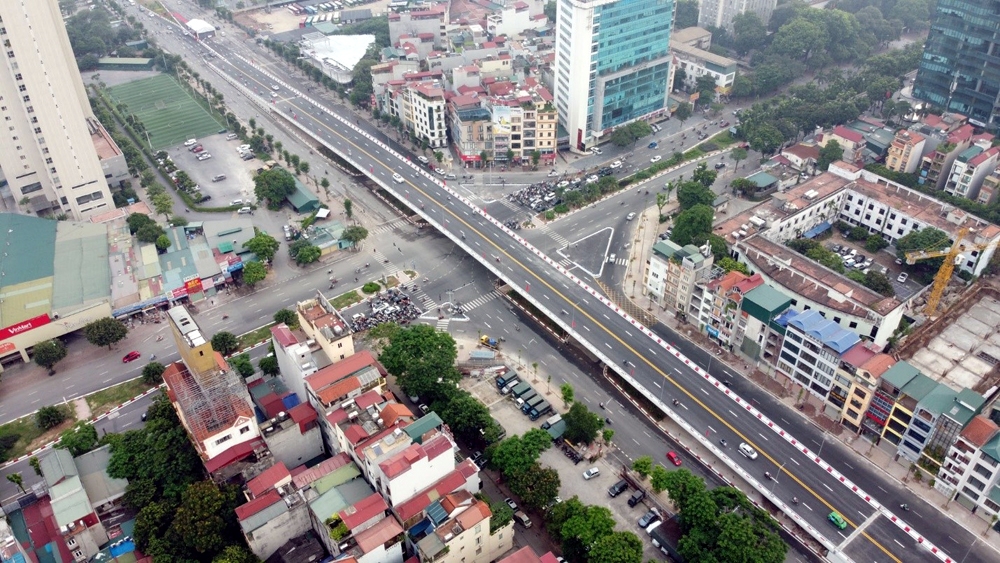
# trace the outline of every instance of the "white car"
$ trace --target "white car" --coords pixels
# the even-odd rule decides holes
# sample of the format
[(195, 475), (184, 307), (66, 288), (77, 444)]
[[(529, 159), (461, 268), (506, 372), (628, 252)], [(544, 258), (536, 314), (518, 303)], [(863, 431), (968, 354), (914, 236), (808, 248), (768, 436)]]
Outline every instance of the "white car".
[(908, 277), (908, 273), (904, 272), (902, 274), (901, 272), (897, 278), (897, 282), (901, 283), (905, 283), (907, 281)]
[(583, 476), (585, 480), (589, 480), (600, 475), (600, 471), (598, 467), (593, 467), (583, 472)]
[(277, 91), (281, 88), (276, 84), (272, 84), (271, 87), (272, 90)]
[(198, 155), (197, 160), (199, 161), (203, 161), (212, 158), (212, 155), (208, 153), (202, 153)]
[(566, 180), (562, 180), (564, 181), (560, 181), (557, 185), (557, 187), (564, 188), (568, 186), (569, 186), (570, 182)]
[(623, 164), (620, 160), (615, 160), (610, 166), (611, 169), (616, 169), (621, 168)]
[(758, 456), (758, 453), (752, 447), (745, 443), (741, 443), (738, 449), (741, 454), (751, 460), (755, 460)]
[(422, 164), (427, 165), (429, 162), (428, 158), (422, 155), (418, 156), (417, 155), (417, 160), (421, 162)]
[(655, 163), (660, 161), (662, 158), (662, 156), (660, 155), (655, 155), (650, 159), (651, 163)]
[(185, 140), (184, 145), (185, 147), (189, 147), (194, 145), (197, 143), (196, 139), (190, 139), (186, 141)]
[(630, 221), (634, 219), (636, 215), (633, 211), (626, 216), (627, 221)]
[(402, 183), (404, 182), (404, 178), (399, 174), (394, 172), (393, 176), (393, 180), (397, 183)]
[(586, 178), (586, 183), (595, 183), (599, 181), (599, 177), (596, 175), (592, 175)]
[(595, 146), (590, 149), (590, 151), (592, 154), (601, 155), (602, 153), (601, 149)]

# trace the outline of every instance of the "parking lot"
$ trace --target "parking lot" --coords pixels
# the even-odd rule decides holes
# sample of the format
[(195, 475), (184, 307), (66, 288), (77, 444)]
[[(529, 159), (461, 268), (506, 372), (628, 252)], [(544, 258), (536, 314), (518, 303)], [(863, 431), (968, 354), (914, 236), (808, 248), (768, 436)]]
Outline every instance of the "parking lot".
[[(226, 140), (226, 134), (217, 134), (195, 140), (204, 148), (200, 154), (208, 153), (213, 156), (207, 160), (199, 161), (196, 154), (189, 151), (191, 147), (180, 145), (171, 148), (167, 151), (174, 163), (188, 174), (200, 187), (201, 192), (212, 198), (205, 204), (210, 207), (226, 206), (236, 199), (247, 201), (254, 201), (252, 178), (254, 171), (262, 166), (262, 162), (256, 158), (246, 161), (242, 160), (236, 150), (242, 141), (236, 140)], [(213, 177), (225, 173), (226, 179), (219, 181), (213, 181)]]
[[(896, 293), (896, 298), (904, 302), (923, 288), (921, 284), (908, 274), (909, 270), (905, 264), (896, 264), (895, 248), (891, 246), (874, 253), (866, 250), (862, 241), (850, 241), (834, 230), (833, 235), (824, 242), (823, 246), (830, 250), (838, 253), (845, 261), (845, 272), (850, 271), (849, 260), (851, 250), (855, 251), (854, 257), (863, 256), (872, 262), (869, 268), (873, 271), (880, 272), (885, 269), (884, 275), (888, 278)], [(906, 272), (908, 275), (904, 281), (900, 281), (900, 274)], [(840, 251), (836, 250), (839, 245)]]
[[(616, 473), (621, 469), (606, 456), (592, 463), (585, 460), (576, 464), (557, 447), (552, 447), (542, 453), (540, 463), (557, 471), (561, 478), (560, 498), (564, 500), (576, 496), (585, 504), (607, 507), (619, 524), (617, 529), (632, 531), (642, 540), (645, 546), (643, 560), (662, 560), (663, 556), (651, 543), (648, 535), (636, 523), (649, 509), (645, 500), (634, 507), (629, 507), (628, 502), (633, 490), (628, 489), (614, 498), (609, 497), (608, 489), (620, 480)], [(540, 428), (551, 413), (533, 422), (515, 406), (510, 395), (503, 395), (498, 391), (493, 377), (485, 376), (480, 378), (464, 377), (460, 385), (488, 406), (493, 417), (504, 426), (508, 436), (516, 434), (521, 435), (533, 428)], [(534, 390), (553, 406), (554, 412), (562, 414), (565, 410), (557, 388), (550, 389), (545, 380), (537, 380), (526, 372), (522, 381), (529, 383)], [(582, 474), (590, 468), (598, 468), (601, 474), (588, 480)], [(536, 526), (541, 524), (542, 514), (529, 514)], [(667, 502), (665, 493), (659, 502)]]

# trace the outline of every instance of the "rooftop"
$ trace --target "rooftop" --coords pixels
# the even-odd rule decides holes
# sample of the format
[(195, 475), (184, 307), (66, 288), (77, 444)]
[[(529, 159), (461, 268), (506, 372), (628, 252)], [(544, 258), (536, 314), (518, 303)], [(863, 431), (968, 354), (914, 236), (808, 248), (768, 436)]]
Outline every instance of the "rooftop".
[(835, 351), (838, 355), (842, 355), (861, 340), (855, 332), (842, 328), (832, 320), (828, 320), (814, 310), (808, 310), (797, 314), (789, 319), (788, 325), (796, 328)]
[(961, 435), (966, 441), (978, 447), (982, 447), (987, 443), (1000, 431), (1000, 427), (985, 415), (979, 415), (972, 418), (968, 425), (962, 430)]

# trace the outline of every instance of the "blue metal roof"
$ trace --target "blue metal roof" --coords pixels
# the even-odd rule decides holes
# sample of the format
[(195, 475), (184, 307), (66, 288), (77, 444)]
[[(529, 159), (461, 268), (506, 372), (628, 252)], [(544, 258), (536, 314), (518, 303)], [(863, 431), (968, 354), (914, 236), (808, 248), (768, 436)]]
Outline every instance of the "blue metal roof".
[(824, 221), (818, 225), (807, 231), (802, 235), (804, 238), (811, 239), (823, 233), (831, 228), (831, 223), (828, 221)]
[(860, 337), (855, 333), (849, 330), (841, 328), (837, 323), (826, 319), (815, 310), (807, 310), (787, 320), (789, 324), (821, 342), (839, 354), (843, 354), (860, 341)]

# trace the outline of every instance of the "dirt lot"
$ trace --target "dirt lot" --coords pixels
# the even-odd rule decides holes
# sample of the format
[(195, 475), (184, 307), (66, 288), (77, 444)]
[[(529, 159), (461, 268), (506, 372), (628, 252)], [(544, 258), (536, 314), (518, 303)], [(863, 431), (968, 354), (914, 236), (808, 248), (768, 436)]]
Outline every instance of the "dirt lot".
[[(280, 33), (299, 28), (299, 22), (303, 16), (294, 15), (285, 7), (274, 9), (269, 13), (265, 13), (264, 9), (253, 11), (243, 12), (238, 17), (241, 23), (265, 33)], [(380, 0), (350, 9), (369, 9), (374, 17), (383, 15), (387, 12), (389, 0)], [(331, 12), (319, 12), (323, 13), (333, 13)]]

